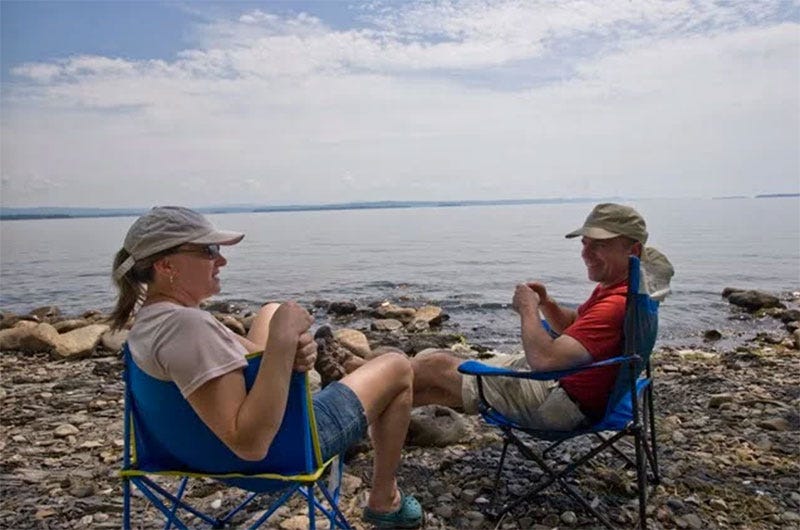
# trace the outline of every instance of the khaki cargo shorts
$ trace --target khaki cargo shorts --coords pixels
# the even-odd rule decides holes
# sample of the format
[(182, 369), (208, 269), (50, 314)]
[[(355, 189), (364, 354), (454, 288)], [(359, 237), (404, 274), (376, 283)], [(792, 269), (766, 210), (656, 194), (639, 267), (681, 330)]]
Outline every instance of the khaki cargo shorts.
[[(546, 430), (573, 430), (586, 421), (585, 416), (556, 381), (542, 381), (500, 377), (483, 377), (484, 396), (494, 409), (518, 423), (527, 427)], [(478, 390), (476, 377), (464, 375), (462, 381), (462, 397), (466, 414), (478, 414)], [(488, 365), (516, 370), (531, 370), (524, 354), (502, 355), (482, 362)]]

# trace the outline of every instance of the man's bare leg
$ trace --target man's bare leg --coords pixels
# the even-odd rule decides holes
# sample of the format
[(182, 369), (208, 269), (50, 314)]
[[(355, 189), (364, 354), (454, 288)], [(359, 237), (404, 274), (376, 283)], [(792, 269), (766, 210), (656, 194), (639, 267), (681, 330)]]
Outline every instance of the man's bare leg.
[(463, 408), (462, 387), (463, 376), (456, 369), (465, 360), (458, 357), (448, 350), (426, 350), (418, 354), (410, 361), (414, 374), (414, 383), (413, 406), (418, 406), (432, 404), (437, 404), (459, 409)]

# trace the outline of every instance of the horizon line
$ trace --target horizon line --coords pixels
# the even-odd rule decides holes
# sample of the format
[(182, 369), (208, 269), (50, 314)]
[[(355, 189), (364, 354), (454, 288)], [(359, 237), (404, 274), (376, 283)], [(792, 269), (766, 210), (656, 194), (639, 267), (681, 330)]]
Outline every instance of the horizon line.
[[(800, 192), (783, 193), (757, 194), (752, 196), (744, 195), (737, 195), (706, 197), (628, 197), (616, 196), (594, 197), (570, 197), (506, 199), (444, 200), (386, 200), (333, 203), (269, 205), (245, 204), (237, 204), (193, 207), (199, 212), (209, 214), (293, 212), (300, 211), (328, 211), (345, 210), (455, 207), (503, 205), (547, 204), (629, 200), (680, 199), (702, 199), (719, 200), (800, 197)], [(0, 220), (25, 220), (63, 218), (117, 217), (140, 215), (152, 207), (89, 207), (55, 206), (6, 207), (0, 206)]]

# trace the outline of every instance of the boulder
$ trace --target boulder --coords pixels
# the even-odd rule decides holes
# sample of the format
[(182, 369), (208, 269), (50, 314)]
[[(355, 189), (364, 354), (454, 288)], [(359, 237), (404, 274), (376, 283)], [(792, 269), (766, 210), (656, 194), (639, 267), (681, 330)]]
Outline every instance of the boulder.
[(756, 311), (761, 309), (774, 308), (786, 308), (777, 297), (766, 293), (754, 290), (733, 290), (726, 288), (722, 294), (732, 304), (744, 308), (749, 311)]
[(459, 443), (470, 437), (470, 425), (462, 415), (457, 413), (450, 408), (437, 405), (427, 405), (429, 406), (418, 407), (412, 410), (407, 439), (407, 444), (422, 447), (441, 447)]
[(343, 346), (351, 352), (363, 359), (366, 359), (370, 357), (371, 351), (367, 337), (360, 331), (348, 328), (343, 328), (334, 332), (334, 338)]
[(247, 333), (251, 328), (253, 322), (257, 315), (256, 313), (252, 313), (245, 316), (238, 318)]
[(433, 326), (441, 324), (444, 315), (443, 311), (440, 307), (431, 305), (425, 305), (416, 310), (416, 311), (413, 321), (424, 321)]
[(87, 326), (91, 323), (89, 320), (82, 318), (80, 319), (70, 319), (58, 321), (53, 323), (54, 328), (60, 333), (66, 333), (75, 329)]
[(0, 330), (5, 329), (12, 327), (20, 320), (19, 316), (15, 314), (10, 312), (0, 311)]
[(42, 322), (40, 318), (30, 315), (17, 315), (6, 313), (4, 317), (0, 321), (0, 330), (15, 327), (21, 322), (27, 322), (35, 324)]
[(382, 302), (373, 312), (373, 316), (383, 319), (395, 319), (405, 323), (411, 322), (418, 311), (413, 308), (405, 307), (401, 307), (388, 302)]
[(330, 307), (330, 302), (326, 300), (322, 299), (317, 299), (312, 302), (312, 306), (317, 309), (321, 309), (326, 310)]
[(338, 301), (336, 302), (332, 302), (328, 307), (328, 312), (335, 315), (347, 315), (355, 313), (357, 309), (357, 307), (355, 303), (347, 301)]
[(52, 351), (56, 346), (59, 339), (59, 335), (55, 328), (50, 324), (44, 323), (37, 324), (32, 322), (21, 321), (14, 327), (0, 331), (0, 351), (48, 352)]
[(236, 304), (231, 302), (221, 301), (214, 301), (202, 304), (202, 308), (209, 312), (216, 313), (221, 313), (228, 314), (237, 313), (243, 308)]
[(389, 332), (396, 331), (403, 328), (403, 324), (398, 320), (391, 318), (384, 319), (378, 319), (374, 320), (371, 324), (371, 329), (377, 331)]
[(413, 319), (407, 324), (406, 329), (413, 332), (427, 331), (432, 326), (440, 325), (443, 319), (443, 314), (442, 309), (436, 306), (427, 305), (418, 309)]
[(229, 329), (238, 335), (242, 336), (246, 335), (245, 326), (237, 319), (233, 316), (229, 314), (221, 313), (218, 312), (213, 314), (215, 318)]
[(788, 324), (795, 321), (800, 321), (800, 310), (796, 309), (786, 309), (778, 317), (784, 324)]
[(57, 318), (61, 316), (61, 310), (56, 306), (45, 306), (34, 309), (29, 314), (38, 318), (42, 321), (50, 321)]
[(97, 322), (101, 320), (105, 320), (107, 318), (105, 314), (99, 310), (93, 309), (88, 310), (81, 314), (81, 318), (87, 319), (92, 322)]
[(417, 353), (429, 348), (438, 349), (448, 349), (454, 344), (459, 344), (464, 342), (463, 336), (454, 334), (440, 333), (416, 333), (412, 334), (394, 333), (380, 333), (372, 331), (367, 333), (370, 343), (374, 348), (378, 346), (390, 346), (401, 350), (410, 355), (414, 355)]
[(74, 330), (59, 336), (56, 343), (55, 354), (60, 357), (65, 358), (82, 358), (90, 355), (100, 342), (102, 335), (110, 329), (110, 326), (106, 324), (94, 324)]
[(115, 331), (108, 329), (101, 337), (101, 344), (104, 350), (112, 352), (118, 352), (122, 350), (122, 347), (127, 338), (129, 331), (124, 329)]

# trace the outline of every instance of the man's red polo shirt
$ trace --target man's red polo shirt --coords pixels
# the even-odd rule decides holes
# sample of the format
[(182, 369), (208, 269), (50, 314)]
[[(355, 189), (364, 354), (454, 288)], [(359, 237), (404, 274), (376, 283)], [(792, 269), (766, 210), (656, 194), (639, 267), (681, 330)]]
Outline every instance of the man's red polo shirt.
[[(578, 317), (563, 333), (580, 342), (593, 358), (593, 362), (601, 361), (622, 354), (623, 344), (623, 328), (626, 302), (627, 280), (608, 287), (597, 286), (587, 301), (577, 309)], [(616, 380), (619, 366), (615, 365), (585, 371), (570, 375), (560, 379), (560, 384), (570, 397), (580, 404), (582, 411), (595, 420), (603, 417), (610, 394)]]

